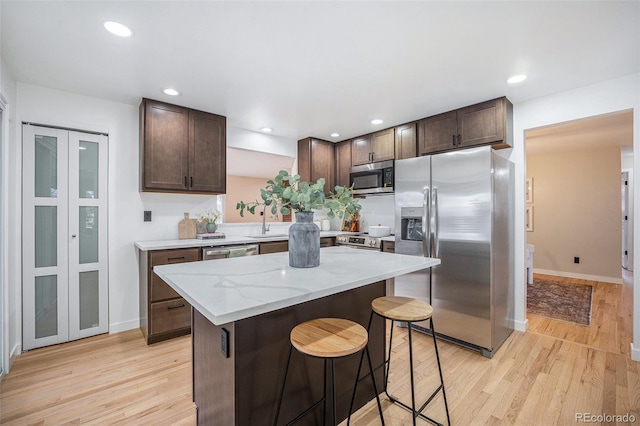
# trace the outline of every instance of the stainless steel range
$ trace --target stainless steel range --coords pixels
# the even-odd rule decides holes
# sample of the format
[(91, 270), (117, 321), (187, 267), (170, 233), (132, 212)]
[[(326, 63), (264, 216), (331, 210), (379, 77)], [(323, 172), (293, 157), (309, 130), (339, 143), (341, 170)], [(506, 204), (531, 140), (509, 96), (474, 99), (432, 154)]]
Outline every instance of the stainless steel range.
[(336, 245), (342, 245), (346, 246), (360, 249), (375, 250), (380, 251), (382, 248), (382, 241), (380, 238), (372, 237), (365, 235), (337, 235), (336, 238)]

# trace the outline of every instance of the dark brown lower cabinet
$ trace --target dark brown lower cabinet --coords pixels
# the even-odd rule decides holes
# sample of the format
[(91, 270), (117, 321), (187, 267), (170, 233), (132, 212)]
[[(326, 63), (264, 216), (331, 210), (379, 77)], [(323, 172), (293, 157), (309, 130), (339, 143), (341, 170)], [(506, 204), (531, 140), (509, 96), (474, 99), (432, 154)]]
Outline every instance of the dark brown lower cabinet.
[[(320, 317), (338, 317), (355, 321), (366, 327), (370, 314), (370, 303), (374, 299), (385, 295), (385, 282), (383, 281), (312, 301), (223, 325), (215, 325), (193, 308), (193, 396), (197, 409), (197, 425), (272, 425), (275, 418), (276, 403), (282, 381), (289, 345), (289, 336), (291, 329), (301, 322)], [(323, 360), (294, 354), (291, 361), (279, 422), (285, 424), (322, 396), (323, 376)], [(360, 355), (356, 354), (336, 360), (336, 387), (338, 420), (342, 421), (347, 415)], [(369, 348), (374, 366), (380, 365), (384, 361), (385, 341), (385, 324), (381, 317), (375, 316), (369, 334)], [(359, 382), (354, 410), (375, 398), (371, 381), (366, 379)], [(322, 408), (321, 404), (300, 424), (321, 424)], [(221, 349), (221, 335), (227, 335), (230, 349), (228, 358)], [(376, 373), (376, 382), (380, 391), (384, 373), (380, 368)], [(368, 372), (368, 368), (362, 367), (361, 378)], [(327, 402), (327, 410), (331, 410), (331, 402)]]
[(140, 299), (140, 327), (147, 344), (151, 344), (183, 335), (189, 334), (191, 330), (191, 305), (153, 272), (153, 266), (177, 263), (193, 262), (201, 260), (201, 248), (185, 248), (183, 249), (157, 250), (140, 252), (140, 289), (139, 293)]
[(266, 242), (260, 243), (259, 248), (259, 254), (266, 254), (273, 253), (284, 252), (288, 251), (288, 241), (274, 241), (270, 242)]
[[(283, 252), (288, 251), (288, 241), (274, 241), (272, 242), (266, 242), (260, 243), (259, 254), (267, 254), (272, 253)], [(330, 247), (335, 245), (335, 237), (324, 237), (320, 239), (320, 247)]]

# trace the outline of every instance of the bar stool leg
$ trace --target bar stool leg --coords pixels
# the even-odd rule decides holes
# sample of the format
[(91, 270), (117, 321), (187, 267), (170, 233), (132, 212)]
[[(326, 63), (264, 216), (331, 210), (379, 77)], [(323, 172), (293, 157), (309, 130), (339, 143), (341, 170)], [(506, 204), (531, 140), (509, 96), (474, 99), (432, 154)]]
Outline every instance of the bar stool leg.
[(367, 357), (371, 375), (373, 386), (380, 417), (382, 426), (386, 425), (385, 424), (379, 394), (376, 383), (374, 373), (373, 365), (371, 359), (369, 350), (367, 345), (365, 350)]
[(332, 357), (330, 361), (331, 371), (331, 386), (332, 408), (332, 425), (337, 425), (336, 406), (335, 383), (335, 362), (333, 358)]
[(431, 318), (430, 321), (436, 357), (442, 389), (447, 419), (447, 422), (449, 426), (451, 425), (449, 412), (444, 383), (439, 354), (436, 341), (436, 334), (433, 323), (433, 318)]
[(415, 394), (413, 366), (413, 356), (412, 343), (411, 322), (408, 322), (408, 331), (409, 349), (410, 371), (411, 396), (412, 404), (412, 409), (413, 425), (416, 426), (416, 418), (417, 416), (415, 406)]
[(369, 351), (367, 346), (365, 346), (365, 350), (361, 352), (361, 356), (355, 382), (354, 389), (351, 400), (347, 422), (347, 426), (350, 426), (350, 417), (352, 413), (358, 384), (362, 365), (364, 356), (366, 351), (367, 357), (375, 395), (380, 417), (382, 426), (386, 425), (385, 424), (382, 409), (376, 382), (375, 380), (374, 371)]
[(395, 399), (389, 394), (387, 389), (388, 387), (388, 383), (390, 367), (390, 362), (392, 350), (393, 331), (395, 322), (391, 319), (391, 324), (390, 333), (388, 353), (387, 358), (385, 362), (385, 376), (384, 391), (387, 396), (391, 401)]
[(322, 424), (326, 426), (326, 421), (327, 401), (326, 393), (327, 385), (327, 364), (328, 360), (324, 359), (323, 380), (323, 420)]
[(275, 419), (273, 424), (276, 426), (279, 416), (282, 401), (285, 387), (286, 380), (292, 353), (293, 346), (291, 344), (290, 346), (286, 364), (284, 377), (282, 385), (280, 390), (277, 407)]

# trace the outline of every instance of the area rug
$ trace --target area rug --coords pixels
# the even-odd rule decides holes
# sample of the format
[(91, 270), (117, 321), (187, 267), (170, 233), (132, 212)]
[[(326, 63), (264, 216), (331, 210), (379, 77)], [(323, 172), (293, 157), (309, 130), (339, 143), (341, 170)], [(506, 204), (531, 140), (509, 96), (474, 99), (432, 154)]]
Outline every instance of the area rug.
[(529, 313), (559, 320), (575, 323), (582, 325), (589, 326), (591, 321), (591, 309), (593, 286), (582, 284), (572, 284), (543, 279), (535, 278), (533, 285), (527, 285), (527, 309)]

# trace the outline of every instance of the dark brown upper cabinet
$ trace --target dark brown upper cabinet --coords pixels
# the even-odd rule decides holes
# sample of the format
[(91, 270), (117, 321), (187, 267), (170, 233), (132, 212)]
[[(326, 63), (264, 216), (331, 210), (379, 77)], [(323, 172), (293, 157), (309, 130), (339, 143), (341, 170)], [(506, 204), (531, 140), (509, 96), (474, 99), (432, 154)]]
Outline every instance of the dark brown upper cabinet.
[(505, 97), (503, 97), (423, 119), (418, 122), (418, 154), (422, 155), (462, 148), (484, 145), (492, 145), (496, 148), (507, 148), (512, 146), (513, 135), (512, 124), (513, 108), (511, 102)]
[(226, 187), (226, 117), (148, 99), (143, 99), (140, 105), (140, 176), (141, 191), (204, 193), (217, 194), (225, 193)]
[(352, 145), (351, 152), (352, 166), (367, 164), (371, 162), (371, 142), (372, 134), (368, 134), (352, 139)]
[(351, 151), (352, 147), (351, 140), (340, 142), (335, 145), (336, 169), (336, 180), (335, 184), (341, 186), (348, 187), (351, 185), (350, 180), (350, 171), (352, 164)]
[(395, 133), (393, 128), (391, 128), (367, 135), (361, 136), (352, 140), (352, 164), (353, 166), (394, 159), (395, 151)]
[(334, 143), (314, 138), (306, 138), (298, 141), (298, 171), (302, 181), (315, 182), (320, 178), (325, 178), (325, 183), (324, 189), (327, 194), (334, 190), (335, 182), (335, 148)]
[(416, 122), (405, 124), (395, 128), (395, 159), (397, 160), (416, 157), (417, 147), (417, 141)]

